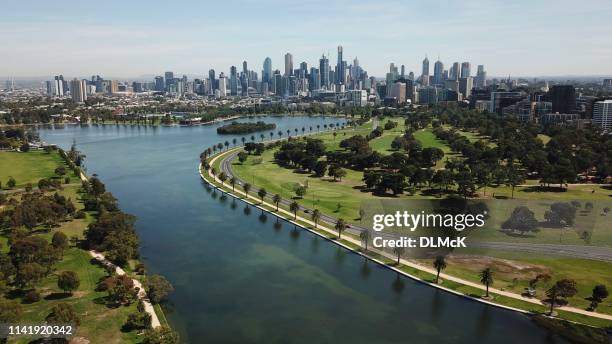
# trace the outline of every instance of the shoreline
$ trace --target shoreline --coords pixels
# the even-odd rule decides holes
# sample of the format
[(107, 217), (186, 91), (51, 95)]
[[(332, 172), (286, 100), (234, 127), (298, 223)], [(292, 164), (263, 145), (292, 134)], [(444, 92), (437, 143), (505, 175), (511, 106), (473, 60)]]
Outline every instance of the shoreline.
[[(567, 321), (596, 328), (603, 328), (598, 326), (589, 325), (582, 322), (548, 315), (547, 312), (537, 312), (498, 303), (469, 295), (426, 280), (418, 276), (409, 273), (367, 254), (367, 252), (375, 253), (383, 258), (394, 259), (394, 257), (388, 257), (385, 253), (370, 249), (365, 253), (360, 249), (354, 248), (342, 242), (343, 240), (360, 248), (362, 244), (355, 239), (347, 240), (345, 236), (340, 241), (324, 234), (336, 235), (333, 229), (327, 228), (319, 223), (316, 229), (307, 227), (314, 225), (311, 221), (297, 215), (297, 220), (293, 220), (294, 214), (280, 207), (278, 212), (274, 211), (275, 207), (267, 202), (255, 203), (260, 202), (255, 195), (250, 194), (245, 199), (244, 192), (237, 190), (233, 192), (229, 186), (222, 183), (208, 172), (206, 177), (203, 165), (199, 163), (198, 169), (201, 179), (216, 189), (235, 198), (262, 210), (269, 214), (308, 231), (390, 270), (416, 281), (463, 298), (500, 308), (531, 316), (541, 315), (559, 320)], [(607, 321), (612, 320), (612, 315), (591, 312), (571, 307), (562, 306), (555, 308), (556, 310)], [(490, 288), (490, 292), (498, 297), (508, 297), (523, 302), (529, 302), (535, 306), (548, 307), (537, 299), (528, 299), (517, 294)], [(442, 273), (439, 278), (454, 282), (467, 287), (472, 287), (484, 291), (484, 286)], [(403, 259), (401, 265), (409, 268), (413, 268), (422, 272), (431, 274), (430, 269), (415, 263), (411, 263)], [(214, 154), (209, 162), (211, 166), (219, 158), (230, 152), (241, 149), (241, 146)], [(280, 213), (287, 213), (288, 218)]]

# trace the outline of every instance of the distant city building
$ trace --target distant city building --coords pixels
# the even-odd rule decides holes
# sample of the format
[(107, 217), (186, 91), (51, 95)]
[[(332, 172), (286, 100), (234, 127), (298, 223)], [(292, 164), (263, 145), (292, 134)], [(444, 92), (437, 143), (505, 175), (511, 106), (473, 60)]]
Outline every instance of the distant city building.
[(230, 96), (237, 96), (238, 94), (238, 82), (237, 69), (235, 66), (231, 66), (230, 69), (229, 83), (230, 91)]
[(593, 116), (592, 121), (593, 125), (601, 128), (608, 131), (612, 130), (612, 100), (604, 100), (602, 101), (598, 101), (594, 103), (593, 110)]
[(284, 58), (285, 64), (285, 71), (284, 76), (288, 76), (286, 77), (293, 75), (293, 58), (291, 54), (290, 53), (286, 53)]
[(484, 88), (486, 85), (486, 72), (483, 65), (478, 65), (477, 70), (477, 72), (475, 80), (475, 87), (480, 88)]
[(174, 82), (174, 76), (173, 72), (165, 72), (165, 76), (164, 74), (165, 80), (165, 89), (168, 90), (169, 90), (171, 84), (172, 85)]
[(227, 79), (222, 71), (219, 75), (218, 84), (219, 97), (226, 97), (227, 95)]
[(435, 85), (439, 85), (443, 84), (444, 79), (443, 75), (444, 71), (444, 66), (442, 62), (438, 59), (434, 64), (434, 83)]
[(423, 85), (429, 85), (429, 61), (427, 57), (428, 56), (426, 56), (422, 63), (422, 67), (421, 82)]
[(603, 79), (603, 85), (601, 85), (605, 88), (612, 88), (612, 79)]
[(458, 80), (460, 75), (460, 66), (458, 62), (454, 62), (450, 69), (449, 74), (449, 79), (454, 80)]
[(553, 85), (549, 92), (550, 99), (552, 103), (552, 113), (572, 113), (575, 111), (576, 101), (576, 95), (574, 86), (570, 85)]
[(162, 92), (165, 90), (165, 86), (164, 79), (162, 76), (157, 76), (154, 78), (155, 84), (155, 91)]
[(272, 62), (270, 57), (266, 57), (263, 64), (262, 78), (262, 82), (270, 83), (272, 79)]
[(464, 100), (470, 97), (473, 86), (473, 77), (467, 77), (465, 78), (460, 78), (459, 81), (459, 91), (463, 96)]
[(319, 61), (319, 70), (321, 82), (321, 88), (329, 89), (330, 81), (329, 59), (324, 55), (323, 54), (321, 58)]
[(64, 84), (64, 79), (62, 75), (60, 75), (54, 77), (54, 95), (60, 97), (64, 96), (64, 89), (65, 91)]
[(461, 65), (461, 69), (460, 78), (466, 78), (471, 76), (471, 66), (469, 62), (463, 62)]
[(490, 105), (489, 112), (493, 113), (502, 114), (502, 109), (506, 107), (514, 104), (524, 99), (524, 94), (521, 92), (513, 92), (500, 91), (496, 92), (491, 92), (490, 99)]
[(86, 99), (87, 101), (87, 81), (85, 80), (79, 80), (75, 78), (70, 83), (70, 89), (71, 95), (73, 102), (78, 103), (83, 103)]

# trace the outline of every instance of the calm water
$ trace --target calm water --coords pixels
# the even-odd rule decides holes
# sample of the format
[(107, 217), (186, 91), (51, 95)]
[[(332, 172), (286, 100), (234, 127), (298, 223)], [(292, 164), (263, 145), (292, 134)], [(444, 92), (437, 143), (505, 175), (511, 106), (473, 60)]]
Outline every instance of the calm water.
[[(167, 313), (173, 326), (181, 331), (183, 339), (191, 343), (514, 343), (555, 343), (560, 342), (522, 315), (472, 302), (419, 284), (364, 260), (356, 255), (282, 222), (278, 226), (273, 216), (263, 216), (256, 210), (246, 211), (243, 204), (223, 197), (204, 186), (197, 175), (198, 154), (206, 147), (233, 137), (216, 135), (216, 126), (147, 128), (133, 126), (73, 127), (41, 130), (41, 136), (47, 141), (68, 148), (74, 139), (85, 154), (88, 174), (97, 173), (119, 200), (124, 210), (137, 216), (137, 228), (142, 244), (141, 252), (150, 272), (163, 274), (176, 286)], [(287, 118), (272, 117), (265, 120), (278, 124), (275, 131), (334, 123), (343, 120), (305, 117)]]

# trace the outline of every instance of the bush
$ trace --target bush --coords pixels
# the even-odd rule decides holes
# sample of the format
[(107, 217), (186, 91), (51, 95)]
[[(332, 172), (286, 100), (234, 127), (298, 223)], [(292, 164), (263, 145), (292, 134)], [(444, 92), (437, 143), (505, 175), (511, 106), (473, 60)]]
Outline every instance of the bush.
[(82, 210), (80, 210), (76, 212), (74, 216), (75, 219), (82, 219), (86, 218), (86, 212)]
[(39, 292), (34, 289), (32, 290), (31, 290), (24, 295), (23, 300), (26, 303), (32, 303), (40, 301), (41, 297)]

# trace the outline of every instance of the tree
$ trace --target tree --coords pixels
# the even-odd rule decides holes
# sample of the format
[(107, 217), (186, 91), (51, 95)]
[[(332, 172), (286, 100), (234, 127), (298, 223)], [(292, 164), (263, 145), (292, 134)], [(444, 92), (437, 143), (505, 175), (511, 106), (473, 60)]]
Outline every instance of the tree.
[(605, 285), (597, 285), (593, 288), (592, 292), (591, 301), (591, 308), (593, 309), (597, 308), (597, 305), (603, 301), (603, 300), (609, 296), (609, 293)]
[(514, 193), (515, 187), (519, 185), (525, 181), (525, 177), (524, 172), (513, 167), (510, 167), (507, 171), (507, 176), (506, 185), (511, 186), (512, 189), (511, 194), (511, 198), (514, 198)]
[(228, 177), (226, 173), (222, 171), (219, 175), (218, 177), (222, 184), (223, 187), (225, 181), (225, 179), (226, 181)]
[(0, 323), (14, 323), (18, 321), (22, 318), (23, 312), (22, 306), (16, 301), (12, 301), (2, 298), (0, 301)]
[(368, 247), (369, 241), (371, 237), (371, 233), (368, 229), (361, 231), (360, 235), (361, 242), (365, 244), (365, 251), (368, 251)]
[(261, 201), (262, 204), (264, 202), (264, 198), (267, 194), (267, 190), (266, 192), (265, 188), (260, 188), (258, 191), (258, 196), (260, 197)]
[(239, 162), (242, 164), (243, 163), (247, 160), (248, 156), (248, 154), (246, 152), (242, 151), (237, 154)]
[(489, 286), (494, 282), (492, 269), (488, 268), (485, 268), (485, 269), (481, 271), (479, 275), (480, 277), (480, 282), (486, 286), (486, 296), (488, 299), (489, 295)]
[(71, 293), (78, 288), (80, 284), (80, 280), (77, 274), (73, 271), (63, 271), (58, 277), (57, 286), (65, 292)]
[(502, 229), (510, 231), (519, 231), (523, 236), (525, 232), (536, 232), (537, 230), (538, 222), (533, 212), (528, 207), (524, 206), (517, 206), (513, 211), (509, 219), (502, 223)]
[(396, 254), (397, 258), (396, 265), (398, 265), (400, 264), (400, 260), (401, 256), (405, 251), (405, 248), (400, 246), (397, 246), (393, 248), (393, 252)]
[(433, 265), (437, 272), (436, 276), (436, 280), (435, 283), (437, 284), (439, 280), (439, 276), (441, 271), (445, 269), (447, 266), (444, 256), (437, 256), (433, 263)]
[(7, 183), (7, 187), (10, 188), (14, 188), (16, 185), (16, 181), (12, 176), (10, 177), (9, 178), (9, 179)]
[(68, 303), (62, 302), (52, 307), (50, 314), (46, 317), (46, 321), (51, 324), (63, 325), (68, 324), (78, 326), (80, 323), (78, 316), (71, 305)]
[(170, 327), (162, 326), (154, 329), (147, 330), (144, 335), (143, 339), (142, 344), (179, 344), (179, 338), (178, 333), (169, 328)]
[(306, 187), (302, 186), (298, 186), (295, 190), (296, 196), (300, 198), (304, 198), (303, 197), (306, 193), (307, 190)]
[(552, 314), (554, 305), (559, 297), (567, 298), (576, 295), (577, 291), (576, 282), (570, 279), (563, 279), (556, 282), (546, 293), (547, 297), (549, 297), (550, 301), (550, 314)]
[(299, 209), (299, 204), (295, 201), (293, 201), (290, 205), (290, 211), (294, 213), (294, 220), (298, 219), (297, 218), (297, 212)]
[(19, 269), (18, 269), (14, 279), (15, 284), (18, 288), (22, 289), (38, 281), (43, 278), (46, 273), (46, 269), (42, 265), (38, 263), (27, 263), (19, 266)]
[(276, 210), (278, 213), (279, 208), (279, 204), (282, 198), (281, 197), (279, 194), (275, 194), (273, 197), (273, 201), (276, 206)]
[(335, 228), (338, 232), (338, 239), (341, 239), (341, 235), (343, 231), (347, 228), (347, 225), (344, 219), (343, 218), (339, 218), (336, 223), (335, 226)]
[(163, 276), (158, 275), (154, 275), (147, 279), (147, 288), (146, 286), (147, 295), (153, 304), (157, 304), (162, 302), (166, 300), (170, 293), (174, 292), (174, 289), (170, 282), (166, 280)]
[(311, 218), (315, 225), (315, 228), (317, 228), (317, 225), (319, 220), (321, 216), (321, 212), (317, 209), (315, 209), (312, 211)]
[(232, 191), (235, 191), (235, 185), (237, 181), (237, 179), (233, 176), (232, 176), (229, 181), (229, 182), (232, 187)]
[(52, 246), (59, 250), (63, 253), (63, 252), (68, 246), (68, 239), (66, 235), (62, 232), (58, 231), (53, 234), (52, 241)]
[(243, 189), (245, 193), (245, 196), (248, 200), (248, 194), (251, 188), (251, 185), (248, 183), (244, 183), (242, 186)]

